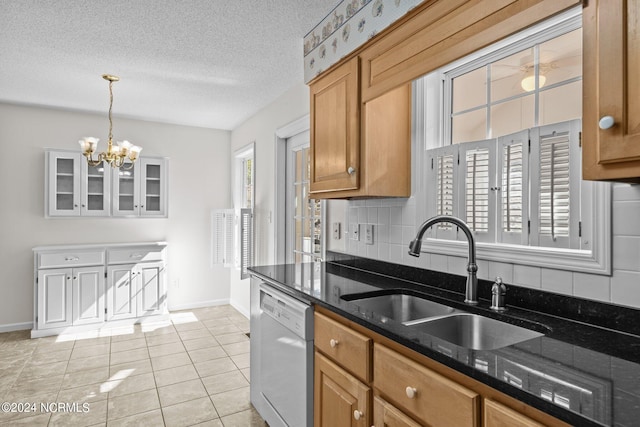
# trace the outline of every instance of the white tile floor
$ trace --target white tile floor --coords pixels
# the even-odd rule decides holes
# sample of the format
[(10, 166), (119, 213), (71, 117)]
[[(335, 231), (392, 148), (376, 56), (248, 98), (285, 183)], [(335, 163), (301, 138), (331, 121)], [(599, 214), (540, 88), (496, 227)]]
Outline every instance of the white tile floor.
[[(249, 395), (249, 321), (230, 306), (220, 306), (171, 313), (171, 322), (146, 324), (95, 333), (31, 339), (27, 330), (0, 334), (0, 402), (15, 403), (21, 412), (0, 412), (0, 426), (61, 426), (266, 426), (264, 422), (250, 404)], [(67, 404), (68, 410), (60, 410), (48, 404)], [(18, 407), (27, 403), (36, 406)]]

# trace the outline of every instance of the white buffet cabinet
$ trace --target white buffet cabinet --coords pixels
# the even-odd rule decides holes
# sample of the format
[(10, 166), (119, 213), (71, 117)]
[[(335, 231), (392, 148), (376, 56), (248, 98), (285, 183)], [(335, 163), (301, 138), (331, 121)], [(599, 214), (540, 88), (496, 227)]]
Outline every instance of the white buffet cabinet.
[(166, 284), (167, 270), (166, 250), (168, 245), (164, 242), (143, 243), (42, 246), (33, 248), (34, 256), (34, 326), (31, 332), (32, 338), (65, 333), (75, 333), (96, 329), (116, 327), (140, 322), (146, 319), (160, 320), (168, 317)]

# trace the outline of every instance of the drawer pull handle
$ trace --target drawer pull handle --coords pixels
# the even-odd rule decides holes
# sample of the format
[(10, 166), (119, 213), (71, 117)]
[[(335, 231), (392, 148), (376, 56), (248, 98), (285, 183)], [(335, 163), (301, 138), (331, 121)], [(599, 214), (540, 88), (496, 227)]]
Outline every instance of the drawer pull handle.
[(600, 129), (605, 130), (611, 128), (615, 123), (615, 119), (611, 116), (605, 116), (600, 119), (598, 124)]
[(142, 258), (143, 255), (138, 253), (133, 253), (135, 254), (131, 254), (130, 257), (131, 258)]
[(334, 339), (331, 339), (330, 342), (330, 346), (333, 348), (337, 347), (339, 343), (339, 341)]
[(78, 261), (79, 259), (79, 257), (75, 256), (71, 256), (73, 257), (65, 257), (65, 261)]
[(405, 390), (407, 398), (413, 399), (416, 395), (417, 393), (417, 389), (413, 387), (409, 386), (407, 386)]
[(363, 412), (362, 412), (358, 410), (354, 410), (353, 416), (356, 421), (359, 420), (364, 415)]

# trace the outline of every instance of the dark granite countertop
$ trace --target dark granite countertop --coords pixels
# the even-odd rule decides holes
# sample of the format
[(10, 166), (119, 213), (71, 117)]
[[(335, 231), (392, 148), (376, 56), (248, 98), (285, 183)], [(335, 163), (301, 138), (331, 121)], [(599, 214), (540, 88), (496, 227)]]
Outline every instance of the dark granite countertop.
[[(606, 304), (507, 285), (507, 311), (501, 315), (490, 310), (490, 282), (479, 280), (479, 303), (476, 307), (464, 304), (464, 277), (381, 262), (349, 257), (331, 262), (295, 265), (291, 264), (251, 267), (250, 272), (275, 284), (283, 291), (295, 297), (320, 305), (447, 366), (573, 425), (582, 426), (637, 426), (640, 419), (640, 310)], [(397, 289), (463, 310), (542, 332), (544, 336), (494, 350), (472, 350), (458, 346), (362, 309), (348, 295), (363, 293), (384, 294)]]

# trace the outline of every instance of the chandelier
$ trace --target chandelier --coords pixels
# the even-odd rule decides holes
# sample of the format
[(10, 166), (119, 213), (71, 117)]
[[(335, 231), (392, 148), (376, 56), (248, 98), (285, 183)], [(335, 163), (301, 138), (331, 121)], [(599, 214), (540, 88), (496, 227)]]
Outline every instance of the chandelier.
[(107, 151), (97, 154), (97, 159), (93, 159), (93, 155), (96, 150), (99, 139), (92, 137), (85, 137), (79, 141), (83, 155), (87, 158), (87, 161), (90, 166), (96, 166), (103, 162), (103, 161), (115, 168), (120, 168), (128, 170), (133, 168), (134, 163), (137, 159), (142, 148), (131, 144), (129, 141), (118, 141), (117, 146), (113, 145), (112, 130), (112, 116), (113, 94), (112, 87), (113, 83), (119, 81), (119, 77), (113, 75), (105, 74), (101, 76), (109, 82), (109, 88), (110, 100), (108, 116), (109, 120), (109, 130)]

